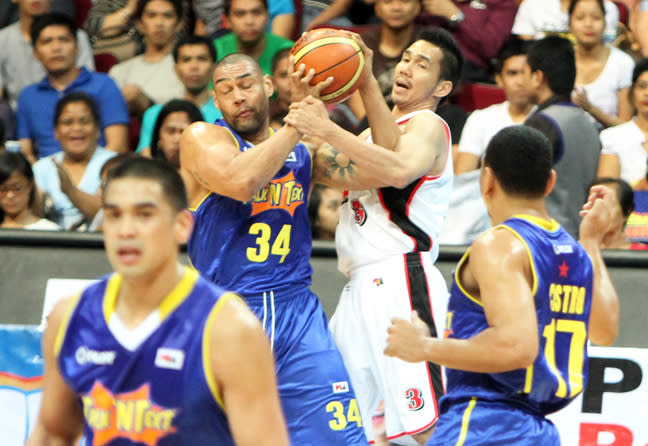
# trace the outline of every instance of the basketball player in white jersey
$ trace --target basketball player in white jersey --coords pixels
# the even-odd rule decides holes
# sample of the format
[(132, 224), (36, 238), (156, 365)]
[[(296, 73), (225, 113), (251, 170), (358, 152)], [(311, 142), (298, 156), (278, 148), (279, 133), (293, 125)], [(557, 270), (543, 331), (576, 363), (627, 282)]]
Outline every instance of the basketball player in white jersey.
[(295, 127), (304, 135), (317, 137), (325, 142), (315, 152), (312, 180), (346, 190), (336, 234), (339, 268), (350, 278), (330, 325), (341, 352), (355, 388), (368, 439), (373, 440), (370, 418), (381, 399), (385, 401), (385, 428), (389, 441), (400, 444), (424, 444), (438, 418), (437, 402), (444, 392), (440, 366), (430, 363), (411, 364), (385, 357), (383, 352), (391, 317), (410, 317), (413, 308), (427, 323), (433, 336), (439, 334), (444, 322), (448, 287), (434, 264), (439, 252), (437, 241), (448, 207), (453, 175), (450, 132), (446, 123), (434, 113), (440, 101), (452, 91), (458, 80), (463, 63), (461, 53), (450, 34), (440, 29), (426, 32), (406, 50), (396, 67), (392, 92), (393, 110), (388, 109), (372, 71), (372, 53), (357, 35), (350, 34), (362, 46), (366, 62), (360, 79), (359, 91), (367, 112), (370, 128), (358, 137), (344, 130), (329, 120), (322, 102), (311, 97), (292, 105), (285, 122)]

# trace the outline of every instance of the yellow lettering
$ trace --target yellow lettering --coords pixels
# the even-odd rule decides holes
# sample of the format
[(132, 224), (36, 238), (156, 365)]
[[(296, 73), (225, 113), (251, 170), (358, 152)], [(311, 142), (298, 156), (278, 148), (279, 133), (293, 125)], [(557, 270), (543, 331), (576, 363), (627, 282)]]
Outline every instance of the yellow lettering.
[(273, 205), (277, 205), (280, 203), (281, 195), (281, 184), (272, 183), (274, 184), (270, 184), (270, 203)]
[(135, 425), (134, 432), (142, 432), (143, 428), (145, 411), (151, 406), (148, 401), (139, 400), (135, 402), (136, 406), (135, 411)]
[(550, 287), (550, 308), (552, 312), (560, 312), (561, 302), (562, 287), (558, 284), (552, 283)]
[(578, 287), (572, 291), (572, 296), (570, 308), (570, 313), (582, 315), (584, 311), (585, 296), (586, 292), (585, 287)]
[(88, 425), (97, 430), (102, 430), (107, 428), (109, 424), (109, 416), (108, 412), (100, 409), (95, 409), (93, 408), (88, 411), (87, 421)]
[(293, 189), (295, 187), (296, 181), (292, 180), (293, 181), (289, 181), (284, 184), (284, 187), (286, 191), (285, 198), (285, 205), (290, 205)]
[(172, 421), (175, 415), (175, 411), (173, 410), (163, 410), (159, 415), (160, 419), (159, 423), (161, 427), (160, 428), (165, 431), (167, 431), (170, 429)]
[(563, 314), (568, 312), (570, 296), (571, 296), (572, 286), (568, 285), (564, 285), (563, 288), (563, 303), (562, 310)]
[(116, 400), (116, 419), (117, 429), (123, 431), (128, 431), (132, 430), (133, 426), (133, 418), (135, 406), (132, 401), (124, 401)]
[(147, 411), (144, 415), (144, 424), (145, 428), (154, 429), (159, 429), (159, 422), (158, 415), (153, 411)]
[(293, 202), (303, 201), (303, 189), (300, 187), (295, 187), (292, 192), (290, 201)]
[(258, 202), (262, 202), (267, 201), (268, 191), (268, 186), (265, 186), (264, 188), (256, 192), (254, 196), (253, 201)]

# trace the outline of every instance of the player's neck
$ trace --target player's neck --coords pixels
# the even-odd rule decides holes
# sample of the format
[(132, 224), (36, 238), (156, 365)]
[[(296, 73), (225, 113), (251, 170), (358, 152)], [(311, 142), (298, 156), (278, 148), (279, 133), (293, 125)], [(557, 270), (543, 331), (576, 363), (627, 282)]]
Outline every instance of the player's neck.
[(489, 214), (491, 218), (491, 222), (493, 226), (497, 225), (516, 215), (527, 215), (539, 218), (548, 221), (552, 220), (546, 210), (544, 199), (530, 199), (507, 196), (503, 198), (501, 197), (491, 199), (494, 204), (489, 207)]
[(269, 117), (266, 117), (263, 124), (257, 131), (249, 133), (244, 134), (240, 133), (239, 134), (244, 140), (249, 142), (253, 144), (253, 145), (257, 145), (268, 139), (270, 137), (269, 122)]
[(395, 105), (392, 110), (392, 114), (396, 120), (400, 118), (416, 111), (425, 110), (430, 110), (435, 112), (437, 108), (438, 104), (438, 100), (434, 99), (433, 101), (428, 100), (418, 101), (413, 101), (409, 103)]
[(130, 329), (135, 328), (154, 311), (159, 307), (161, 303), (181, 281), (185, 273), (185, 268), (174, 260), (173, 262), (168, 262), (156, 271), (144, 276), (135, 277), (124, 275), (117, 300), (115, 310), (121, 321)]

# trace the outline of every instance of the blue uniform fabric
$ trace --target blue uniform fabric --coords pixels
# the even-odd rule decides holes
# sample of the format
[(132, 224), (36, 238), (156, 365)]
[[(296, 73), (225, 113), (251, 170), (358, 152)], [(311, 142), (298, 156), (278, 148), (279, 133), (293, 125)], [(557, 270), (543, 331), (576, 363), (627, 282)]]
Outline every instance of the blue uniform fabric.
[(101, 147), (106, 145), (104, 129), (112, 125), (122, 124), (128, 126), (130, 122), (125, 101), (116, 83), (107, 74), (91, 72), (82, 67), (76, 79), (62, 91), (55, 89), (46, 76), (41, 82), (26, 87), (20, 95), (17, 106), (17, 138), (22, 139), (31, 139), (38, 151), (38, 158), (44, 157), (63, 150), (54, 135), (54, 115), (57, 102), (66, 94), (73, 92), (87, 92), (94, 100), (100, 113), (100, 137), (98, 143)]
[(106, 301), (115, 300), (119, 289), (119, 275), (112, 275), (87, 288), (82, 294), (61, 333), (63, 337), (57, 359), (63, 379), (79, 397), (84, 409), (84, 432), (87, 445), (102, 444), (113, 446), (152, 444), (160, 446), (211, 446), (216, 445), (229, 446), (234, 444), (224, 412), (207, 381), (203, 360), (203, 333), (212, 313), (218, 310), (218, 303), (232, 296), (201, 278), (193, 271), (187, 270), (182, 281), (160, 306), (177, 305), (161, 322), (160, 326), (133, 351), (127, 349), (112, 335), (107, 322)]
[[(193, 232), (188, 244), (188, 253), (194, 267), (205, 277), (226, 289), (230, 289), (242, 295), (261, 321), (270, 339), (276, 362), (279, 392), (292, 444), (303, 446), (338, 445), (367, 445), (355, 396), (342, 359), (330, 333), (326, 316), (317, 298), (309, 289), (312, 271), (309, 263), (312, 243), (307, 214), (307, 201), (311, 170), (310, 154), (301, 142), (294, 149), (283, 166), (267, 186), (257, 193), (251, 201), (246, 203), (212, 193), (194, 210), (195, 222)], [(252, 147), (230, 129), (224, 121), (220, 120), (215, 123), (229, 129), (242, 152)]]
[[(472, 424), (472, 415), (467, 425), (458, 420), (456, 405), (465, 406), (467, 401), (476, 398), (477, 414), (488, 413), (486, 402), (509, 406), (509, 411), (539, 419), (564, 407), (585, 388), (587, 373), (587, 333), (592, 297), (593, 275), (592, 264), (585, 250), (557, 223), (526, 216), (515, 216), (497, 227), (511, 230), (527, 247), (534, 278), (534, 299), (538, 323), (539, 353), (531, 367), (503, 373), (476, 373), (447, 368), (447, 392), (440, 403), (442, 413), (439, 424), (428, 444), (456, 444), (459, 431), (441, 427), (448, 424), (467, 427), (468, 433), (481, 431), (481, 435), (501, 419), (484, 416), (483, 424)], [(464, 290), (459, 279), (460, 269), (470, 253), (469, 249), (458, 265), (453, 282), (448, 307), (446, 337), (460, 339), (471, 338), (486, 329), (488, 325), (482, 304)], [(522, 444), (560, 444), (548, 442), (522, 442), (526, 431), (519, 430), (515, 442), (489, 436), (491, 443), (472, 443), (466, 440), (465, 444), (517, 445)], [(502, 429), (503, 435), (516, 427), (507, 418), (500, 421), (507, 429)], [(550, 432), (554, 426), (544, 423)]]

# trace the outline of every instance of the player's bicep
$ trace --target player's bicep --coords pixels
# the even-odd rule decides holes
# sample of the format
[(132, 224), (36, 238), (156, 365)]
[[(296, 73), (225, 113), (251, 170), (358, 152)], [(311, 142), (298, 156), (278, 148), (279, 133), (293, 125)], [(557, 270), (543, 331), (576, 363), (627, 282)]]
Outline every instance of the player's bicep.
[(279, 446), (288, 444), (288, 436), (279, 400), (273, 357), (267, 337), (256, 316), (239, 299), (229, 299), (223, 306), (218, 317), (219, 323), (214, 324), (212, 334), (212, 345), (216, 346), (211, 359), (213, 373), (220, 390), (227, 414), (228, 420), (235, 442), (242, 445), (251, 444), (262, 446)]
[(64, 380), (59, 370), (56, 349), (62, 325), (76, 299), (66, 299), (58, 303), (48, 318), (48, 326), (43, 336), (42, 347), (44, 362), (43, 389), (39, 417), (39, 428), (47, 437), (72, 442), (81, 434), (83, 418), (82, 409), (74, 393)]
[(488, 324), (497, 331), (502, 342), (511, 342), (522, 356), (536, 357), (538, 346), (537, 323), (533, 293), (533, 281), (527, 248), (513, 234), (504, 229), (496, 229), (488, 233), (472, 246), (470, 258), (470, 269), (477, 283)]
[(313, 182), (327, 185), (327, 186), (339, 189), (350, 190), (366, 189), (376, 187), (384, 184), (379, 184), (374, 176), (370, 174), (360, 167), (346, 155), (338, 151), (327, 144), (322, 144), (315, 152), (313, 158)]
[(414, 117), (407, 124), (397, 145), (396, 150), (402, 163), (402, 167), (413, 180), (425, 175), (434, 175), (442, 173), (450, 154), (449, 147), (450, 147), (449, 134), (445, 125), (437, 118), (432, 115), (422, 114)]

